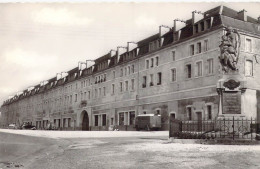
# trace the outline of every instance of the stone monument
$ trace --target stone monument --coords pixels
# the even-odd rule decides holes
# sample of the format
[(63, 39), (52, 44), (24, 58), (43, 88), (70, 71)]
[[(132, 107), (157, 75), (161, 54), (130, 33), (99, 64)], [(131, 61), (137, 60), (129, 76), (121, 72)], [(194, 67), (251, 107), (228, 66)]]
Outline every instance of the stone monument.
[(240, 44), (241, 44), (240, 36), (237, 30), (230, 27), (224, 27), (225, 33), (221, 38), (222, 38), (221, 44), (219, 45), (220, 49), (220, 53), (219, 60), (221, 64), (222, 68), (222, 73), (223, 71), (222, 77), (218, 82), (217, 87), (217, 91), (219, 95), (219, 108), (218, 117), (224, 117), (243, 116), (243, 103), (242, 96), (246, 89), (246, 82), (242, 74), (240, 73), (239, 68), (240, 68), (239, 63)]

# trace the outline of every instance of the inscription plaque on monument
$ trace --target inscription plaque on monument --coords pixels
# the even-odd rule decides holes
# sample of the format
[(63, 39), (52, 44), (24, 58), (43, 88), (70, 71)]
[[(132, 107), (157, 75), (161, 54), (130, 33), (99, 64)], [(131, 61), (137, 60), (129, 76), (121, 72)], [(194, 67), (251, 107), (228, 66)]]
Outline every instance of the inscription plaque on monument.
[(241, 92), (223, 92), (223, 114), (241, 114)]

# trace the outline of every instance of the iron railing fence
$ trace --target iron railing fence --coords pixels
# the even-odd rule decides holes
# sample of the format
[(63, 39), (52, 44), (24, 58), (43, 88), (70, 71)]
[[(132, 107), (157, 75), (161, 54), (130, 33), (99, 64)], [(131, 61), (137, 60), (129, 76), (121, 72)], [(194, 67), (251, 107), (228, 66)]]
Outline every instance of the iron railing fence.
[(238, 117), (230, 117), (226, 118), (222, 117), (224, 118), (220, 118), (213, 120), (182, 120), (182, 121), (174, 119), (170, 119), (170, 126), (169, 135), (170, 137), (174, 137), (186, 139), (209, 139), (221, 138), (242, 139), (249, 139), (253, 140), (255, 138), (258, 126), (257, 124), (257, 120), (255, 119), (249, 119)]

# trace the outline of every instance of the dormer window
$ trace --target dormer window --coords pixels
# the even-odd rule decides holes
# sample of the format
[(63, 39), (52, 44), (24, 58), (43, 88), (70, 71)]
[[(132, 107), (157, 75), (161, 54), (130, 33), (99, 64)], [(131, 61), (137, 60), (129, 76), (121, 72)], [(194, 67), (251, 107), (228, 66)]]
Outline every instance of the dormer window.
[(206, 22), (206, 28), (204, 29), (209, 29), (211, 25), (211, 19), (207, 19)]
[(198, 33), (198, 24), (197, 24), (195, 25), (194, 26), (194, 33)]
[(160, 40), (156, 40), (154, 41), (149, 43), (149, 51), (152, 51), (158, 49), (160, 46)]
[(200, 30), (203, 31), (204, 31), (204, 22), (201, 22), (200, 25)]

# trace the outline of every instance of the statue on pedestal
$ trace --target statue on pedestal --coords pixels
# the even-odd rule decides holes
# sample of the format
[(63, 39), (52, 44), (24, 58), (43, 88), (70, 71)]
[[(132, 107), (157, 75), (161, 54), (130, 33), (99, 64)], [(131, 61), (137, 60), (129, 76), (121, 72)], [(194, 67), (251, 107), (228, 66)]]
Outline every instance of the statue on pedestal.
[(240, 36), (236, 29), (234, 29), (230, 27), (226, 28), (225, 26), (225, 30), (228, 32), (226, 34), (222, 36), (222, 40), (220, 45), (218, 46), (220, 47), (221, 55), (219, 56), (220, 62), (222, 66), (223, 71), (228, 72), (229, 70), (230, 69), (234, 71), (237, 70), (237, 65), (239, 57), (240, 44), (241, 44)]

